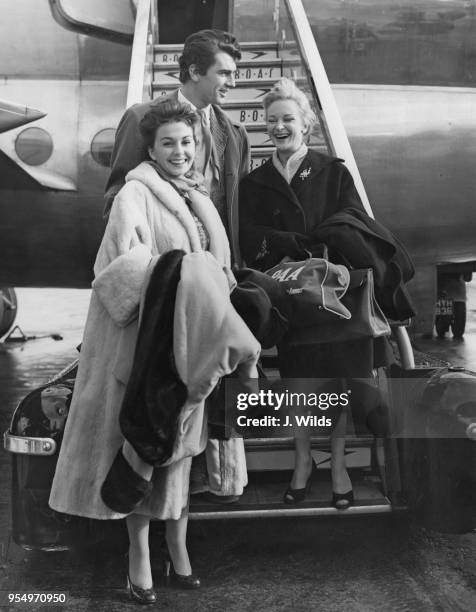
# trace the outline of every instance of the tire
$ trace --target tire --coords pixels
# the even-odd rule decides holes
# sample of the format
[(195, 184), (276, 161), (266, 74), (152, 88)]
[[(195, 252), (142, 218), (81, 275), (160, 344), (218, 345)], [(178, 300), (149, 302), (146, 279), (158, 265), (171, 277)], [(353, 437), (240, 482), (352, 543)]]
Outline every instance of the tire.
[(437, 315), (435, 318), (435, 324), (437, 335), (441, 338), (443, 338), (446, 332), (449, 331), (450, 325), (450, 320), (451, 322), (450, 316), (444, 315)]
[(417, 521), (427, 528), (444, 533), (468, 533), (476, 527), (475, 514), (476, 510), (475, 479), (474, 475), (475, 455), (474, 442), (467, 439), (454, 439), (429, 438), (412, 440), (412, 452), (413, 468), (410, 501), (410, 508)]
[(451, 323), (451, 327), (452, 331), (454, 337), (459, 337), (463, 336), (465, 330), (466, 318), (466, 303), (464, 302), (457, 301), (453, 303), (453, 318)]
[(17, 312), (17, 298), (14, 289), (10, 288), (0, 288), (0, 337), (6, 334), (13, 324), (15, 320)]

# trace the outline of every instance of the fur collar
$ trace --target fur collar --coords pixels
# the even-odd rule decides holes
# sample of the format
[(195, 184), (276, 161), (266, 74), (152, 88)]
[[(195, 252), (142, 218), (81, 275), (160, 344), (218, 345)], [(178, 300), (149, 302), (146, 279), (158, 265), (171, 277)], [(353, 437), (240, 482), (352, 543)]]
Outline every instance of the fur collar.
[[(148, 162), (143, 162), (127, 174), (125, 182), (137, 181), (144, 185), (167, 210), (182, 223), (189, 238), (192, 252), (197, 252), (201, 251), (200, 239), (195, 222), (185, 201), (170, 183), (161, 178)], [(209, 198), (197, 190), (193, 190), (189, 193), (192, 209), (206, 227), (210, 238), (210, 251), (222, 265), (230, 266), (230, 250), (226, 233), (217, 210)]]

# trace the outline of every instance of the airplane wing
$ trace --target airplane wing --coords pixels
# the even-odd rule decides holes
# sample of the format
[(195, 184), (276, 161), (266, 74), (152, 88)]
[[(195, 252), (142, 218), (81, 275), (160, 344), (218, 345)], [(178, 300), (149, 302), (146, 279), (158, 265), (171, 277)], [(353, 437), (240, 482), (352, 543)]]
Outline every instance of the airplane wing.
[(0, 100), (0, 133), (2, 133), (12, 129), (31, 122), (46, 116), (46, 113), (39, 110), (16, 104), (2, 100)]

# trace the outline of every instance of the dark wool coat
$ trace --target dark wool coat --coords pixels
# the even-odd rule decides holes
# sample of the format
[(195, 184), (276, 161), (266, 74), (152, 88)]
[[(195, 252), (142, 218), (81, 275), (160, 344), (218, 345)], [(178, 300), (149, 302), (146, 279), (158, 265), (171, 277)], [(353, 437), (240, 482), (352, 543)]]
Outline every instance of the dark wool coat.
[(179, 413), (187, 398), (187, 389), (179, 377), (174, 365), (173, 352), (173, 326), (176, 294), (184, 251), (176, 249), (164, 254), (158, 259), (150, 278), (145, 297), (132, 368), (125, 392), (119, 419), (121, 430), (125, 438), (129, 441), (143, 461), (158, 468), (171, 457), (177, 432)]
[[(250, 267), (265, 270), (277, 264), (285, 255), (297, 260), (308, 258), (310, 252), (315, 256), (323, 256), (316, 233), (320, 225), (327, 219), (347, 208), (357, 209), (362, 216), (367, 216), (350, 173), (340, 159), (309, 150), (289, 185), (275, 168), (271, 159), (244, 178), (240, 184), (240, 244), (243, 257)], [(376, 342), (369, 338), (349, 343), (305, 345), (293, 338), (292, 330), (279, 348), (281, 375), (285, 377), (326, 376), (370, 376), (372, 368), (387, 364), (389, 358), (383, 338)], [(309, 343), (313, 339), (312, 328), (309, 328)], [(291, 350), (296, 341), (296, 351)]]
[(311, 250), (312, 242), (311, 233), (328, 217), (347, 207), (357, 208), (365, 212), (351, 175), (340, 159), (309, 150), (289, 185), (275, 168), (271, 159), (244, 178), (240, 184), (240, 243), (243, 257), (250, 267), (265, 270), (275, 265), (286, 255), (298, 260), (307, 257), (305, 249)]
[(323, 242), (332, 250), (339, 253), (344, 262), (354, 268), (372, 268), (374, 273), (375, 291), (377, 300), (385, 315), (389, 318), (397, 321), (413, 317), (415, 313), (413, 305), (404, 284), (414, 276), (414, 266), (404, 247), (400, 242), (389, 230), (360, 210), (353, 208), (347, 208), (326, 219), (313, 233), (314, 241)]
[[(241, 124), (232, 122), (218, 106), (212, 105), (216, 117), (227, 137), (224, 156), (225, 187), (227, 207), (227, 219), (228, 235), (233, 261), (237, 263), (241, 260), (238, 241), (238, 186), (240, 178), (248, 173), (250, 165), (250, 148), (245, 128)], [(139, 131), (139, 123), (146, 113), (164, 98), (159, 98), (150, 102), (134, 105), (127, 109), (120, 121), (117, 130), (111, 161), (111, 172), (106, 186), (104, 215), (107, 216), (115, 196), (124, 183), (126, 174), (140, 163), (149, 159)], [(177, 98), (178, 89), (170, 94), (170, 98)]]

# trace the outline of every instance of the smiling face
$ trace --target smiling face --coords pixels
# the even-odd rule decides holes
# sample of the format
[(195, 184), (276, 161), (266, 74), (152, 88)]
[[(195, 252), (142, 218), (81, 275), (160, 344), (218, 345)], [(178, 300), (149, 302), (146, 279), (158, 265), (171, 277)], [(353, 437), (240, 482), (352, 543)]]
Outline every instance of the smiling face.
[(192, 127), (182, 121), (169, 123), (160, 126), (157, 130), (153, 147), (149, 147), (149, 155), (157, 164), (162, 171), (166, 174), (176, 178), (183, 176), (189, 171), (193, 163), (195, 154), (195, 144), (193, 131)]
[(304, 140), (304, 136), (307, 132), (308, 128), (303, 119), (302, 114), (296, 102), (291, 99), (284, 99), (272, 102), (268, 108), (266, 114), (267, 130), (281, 160), (286, 160), (302, 146)]
[(202, 108), (212, 104), (221, 105), (224, 101), (229, 89), (235, 87), (235, 78), (236, 64), (232, 57), (226, 52), (219, 52), (215, 54), (215, 63), (210, 66), (204, 75), (199, 74), (194, 64), (190, 68), (190, 72), (193, 89), (193, 101), (198, 108)]

